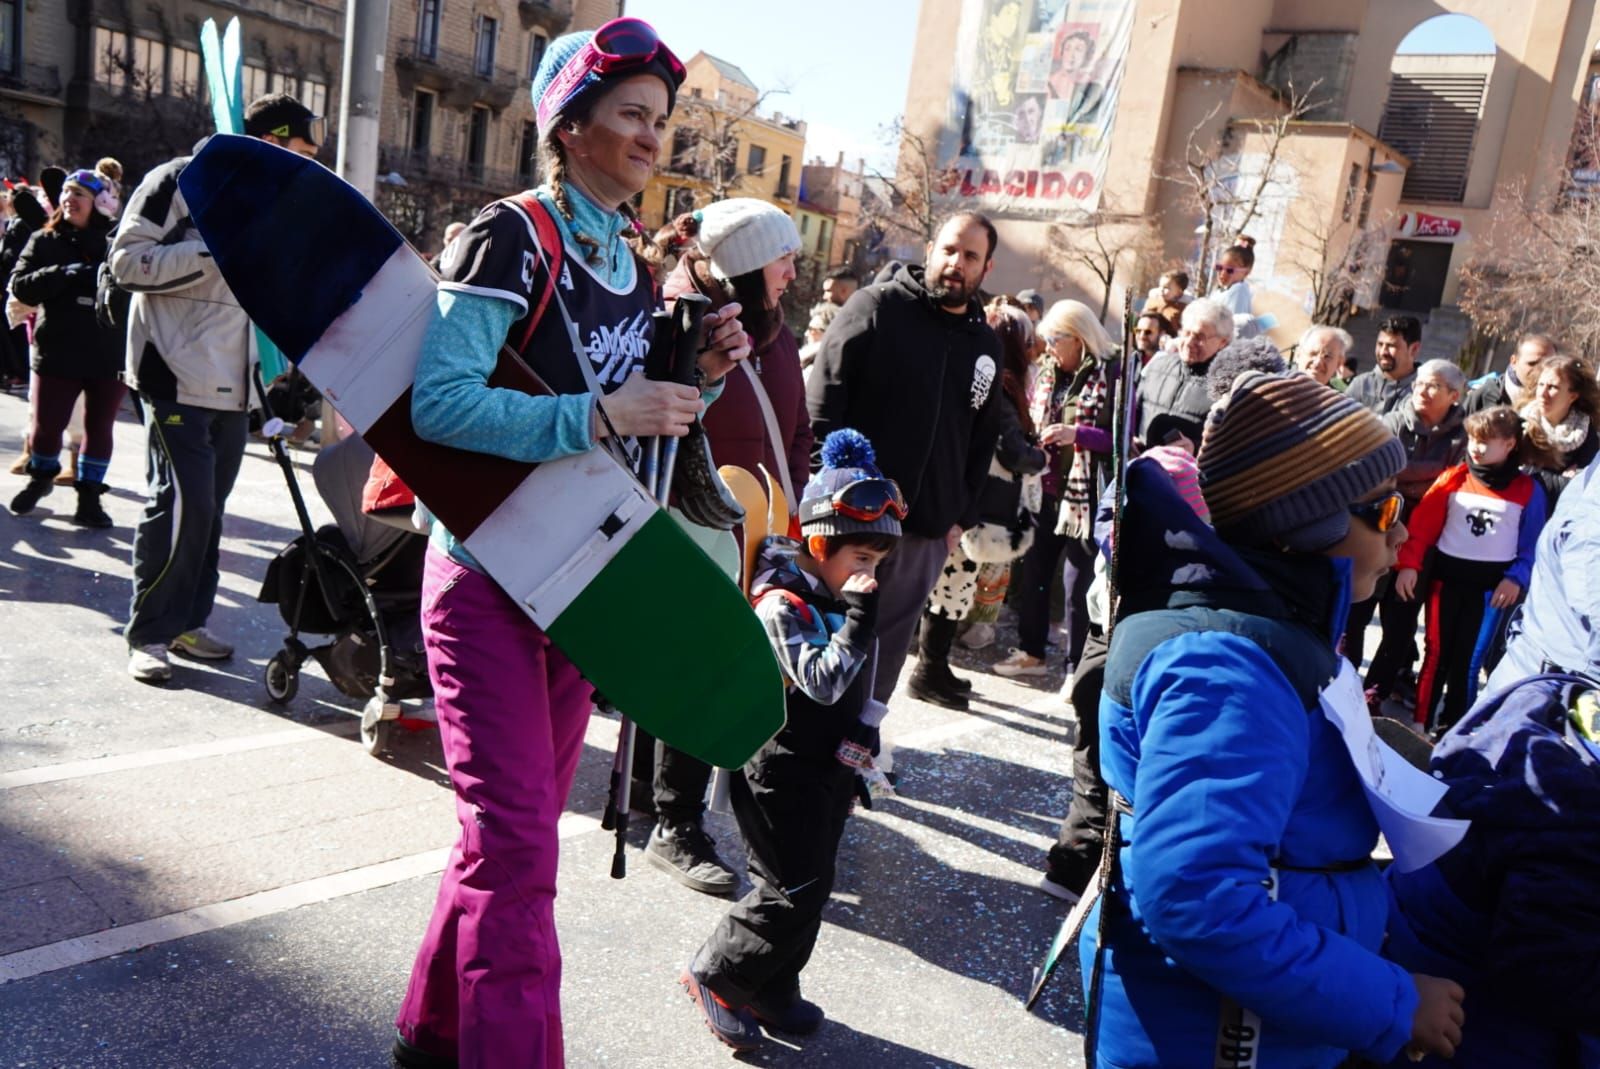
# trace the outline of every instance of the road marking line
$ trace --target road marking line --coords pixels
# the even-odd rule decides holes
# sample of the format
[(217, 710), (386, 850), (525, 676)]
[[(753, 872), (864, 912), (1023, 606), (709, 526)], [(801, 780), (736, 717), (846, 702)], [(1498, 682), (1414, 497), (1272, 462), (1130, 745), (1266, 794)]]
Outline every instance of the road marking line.
[[(305, 906), (441, 872), (449, 859), (449, 847), (418, 853), (243, 896), (0, 956), (0, 985), (293, 910)], [(321, 737), (353, 735), (360, 725), (354, 721), (322, 728), (300, 727), (257, 735), (36, 768), (0, 775), (1, 789), (290, 744)], [(914, 732), (892, 741), (904, 748), (926, 749), (948, 738), (1027, 721), (1024, 717), (989, 709), (992, 719), (962, 719)], [(566, 813), (558, 821), (558, 839), (565, 840), (599, 829), (601, 813)], [(597, 717), (589, 726), (603, 737), (614, 724)]]
[[(0, 956), (0, 985), (296, 909), (300, 907), (438, 873), (448, 861), (450, 848), (427, 851), (187, 910)], [(600, 827), (600, 813), (563, 813), (558, 824), (558, 839), (566, 840)]]
[(203, 758), (239, 753), (329, 738), (348, 738), (359, 734), (359, 720), (353, 718), (346, 722), (338, 722), (322, 727), (299, 726), (289, 729), (110, 756), (105, 758), (77, 761), (0, 773), (0, 790), (123, 771)]

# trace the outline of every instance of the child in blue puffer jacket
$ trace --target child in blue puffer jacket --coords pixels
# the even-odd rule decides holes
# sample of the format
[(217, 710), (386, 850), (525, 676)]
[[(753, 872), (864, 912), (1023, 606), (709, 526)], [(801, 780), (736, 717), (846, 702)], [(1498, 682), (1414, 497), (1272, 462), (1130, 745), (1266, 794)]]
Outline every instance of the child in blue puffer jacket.
[[(1100, 709), (1102, 770), (1119, 814), (1107, 844), (1108, 882), (1080, 946), (1090, 1006), (1084, 1039), (1097, 1069), (1333, 1068), (1352, 1052), (1384, 1062), (1407, 1048), (1450, 1055), (1459, 1036), (1462, 992), (1455, 983), (1409, 972), (1379, 956), (1388, 898), (1371, 856), (1379, 832), (1343, 738), (1323, 708), (1339, 672), (1354, 673), (1334, 650), (1350, 600), (1369, 596), (1406, 535), (1393, 479), (1405, 462), (1404, 449), (1373, 414), (1307, 376), (1251, 373), (1239, 377), (1207, 423), (1197, 462), (1215, 529), (1203, 525), (1158, 468), (1132, 466), (1121, 530), (1118, 605)], [(1360, 704), (1360, 683), (1346, 677), (1343, 692)]]

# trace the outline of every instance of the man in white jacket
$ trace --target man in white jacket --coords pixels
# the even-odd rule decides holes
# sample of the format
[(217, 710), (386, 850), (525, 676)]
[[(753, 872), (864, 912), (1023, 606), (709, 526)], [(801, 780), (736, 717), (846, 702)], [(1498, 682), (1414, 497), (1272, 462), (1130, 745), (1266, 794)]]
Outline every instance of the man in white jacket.
[[(118, 285), (131, 292), (125, 380), (140, 400), (147, 441), (148, 497), (133, 538), (133, 600), (125, 635), (130, 649), (129, 674), (142, 682), (163, 683), (171, 678), (170, 652), (205, 660), (226, 660), (234, 648), (206, 629), (218, 584), (219, 547), (225, 504), (240, 467), (246, 438), (249, 401), (250, 327), (194, 226), (177, 181), (190, 157), (179, 157), (149, 172), (133, 194), (110, 250), (111, 271)], [(306, 107), (283, 93), (257, 99), (246, 108), (245, 133), (314, 157), (318, 120)]]

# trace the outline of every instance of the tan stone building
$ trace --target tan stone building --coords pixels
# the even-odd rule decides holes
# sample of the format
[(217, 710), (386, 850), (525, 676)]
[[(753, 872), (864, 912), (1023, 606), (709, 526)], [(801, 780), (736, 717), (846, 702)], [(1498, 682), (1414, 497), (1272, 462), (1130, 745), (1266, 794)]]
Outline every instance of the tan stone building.
[(833, 164), (827, 164), (819, 157), (804, 166), (801, 195), (806, 201), (833, 215), (835, 223), (826, 251), (826, 267), (848, 266), (856, 267), (866, 226), (862, 213), (865, 173), (864, 161), (858, 160), (853, 170), (846, 166), (844, 155), (841, 151)]
[(203, 98), (198, 26), (207, 18), (241, 20), (245, 96), (286, 90), (323, 115), (337, 105), (344, 18), (343, 0), (163, 0), (157, 4), (109, 0), (0, 0), (0, 168), (8, 175), (36, 175), (44, 165), (89, 166), (99, 155), (114, 155), (123, 162), (129, 180), (136, 180), (148, 167), (187, 150), (214, 127)]
[(425, 251), (437, 251), (442, 231), (452, 220), (468, 221), (487, 202), (536, 184), (536, 128), (530, 89), (533, 74), (550, 40), (570, 30), (593, 28), (620, 14), (619, 0), (392, 0), (381, 118), (378, 204), (402, 232)]
[(755, 197), (777, 205), (792, 214), (797, 210), (805, 140), (805, 122), (776, 113), (761, 113), (761, 92), (742, 70), (730, 62), (698, 52), (685, 63), (687, 74), (666, 132), (662, 158), (640, 201), (639, 212), (646, 225), (659, 227), (680, 213), (729, 197)]
[[(997, 217), (1003, 246), (989, 287), (1002, 292), (1031, 286), (1098, 304), (1102, 288), (1089, 269), (1062, 252), (1099, 225), (1113, 247), (1139, 248), (1139, 229), (1155, 228), (1154, 251), (1120, 261), (1114, 296), (1149, 285), (1162, 265), (1184, 262), (1208, 269), (1217, 241), (1243, 230), (1256, 239), (1255, 302), (1280, 320), (1274, 340), (1292, 343), (1330, 287), (1349, 304), (1407, 308), (1432, 317), (1429, 340), (1447, 355), (1464, 330), (1452, 310), (1458, 270), (1488, 222), (1493, 194), (1518, 182), (1538, 192), (1559, 181), (1600, 28), (1600, 7), (1580, 0), (1132, 0), (1087, 5), (1080, 0), (924, 0), (907, 103), (907, 129), (937, 148), (925, 161), (941, 206), (982, 206)], [(1493, 38), (1494, 53), (1480, 57), (1395, 55), (1402, 40), (1424, 21), (1447, 12), (1473, 16)], [(1198, 204), (1185, 160), (1213, 177), (1210, 211)], [(1310, 106), (1291, 116), (1290, 99), (1310, 89)]]

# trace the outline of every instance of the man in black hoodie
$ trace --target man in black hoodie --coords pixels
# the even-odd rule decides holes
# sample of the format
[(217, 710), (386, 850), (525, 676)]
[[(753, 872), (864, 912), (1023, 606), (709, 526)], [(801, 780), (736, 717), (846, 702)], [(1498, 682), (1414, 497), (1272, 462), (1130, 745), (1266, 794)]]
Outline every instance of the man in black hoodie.
[(978, 497), (997, 439), (1002, 355), (998, 339), (987, 324), (976, 294), (992, 266), (997, 237), (993, 224), (981, 214), (961, 211), (945, 221), (927, 248), (926, 268), (894, 264), (845, 303), (825, 335), (808, 385), (807, 402), (817, 443), (842, 426), (858, 429), (874, 443), (879, 467), (904, 490), (909, 508), (900, 545), (879, 569), (879, 654), (873, 697), (886, 702), (895, 688), (916, 621), (949, 552), (964, 528), (976, 525)]

